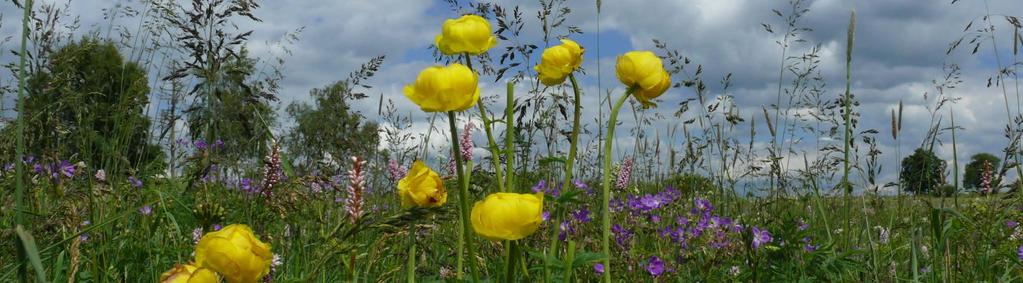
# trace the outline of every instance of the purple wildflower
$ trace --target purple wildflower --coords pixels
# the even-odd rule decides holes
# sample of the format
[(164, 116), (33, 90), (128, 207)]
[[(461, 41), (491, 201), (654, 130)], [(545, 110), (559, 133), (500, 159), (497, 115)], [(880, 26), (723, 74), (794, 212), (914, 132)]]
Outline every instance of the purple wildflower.
[(76, 170), (75, 166), (66, 160), (62, 160), (59, 164), (58, 166), (60, 174), (64, 175), (65, 177), (70, 178), (74, 175)]
[(1018, 250), (1017, 254), (1020, 260), (1023, 260), (1023, 245), (1021, 245)]
[(148, 205), (146, 205), (140, 208), (139, 209), (140, 214), (145, 215), (143, 216), (148, 216), (152, 214), (152, 207)]
[(813, 252), (817, 250), (819, 246), (817, 245), (812, 245), (811, 242), (811, 238), (809, 237), (805, 237), (801, 240), (804, 244), (803, 250), (806, 252)]
[(248, 178), (244, 178), (239, 181), (239, 188), (243, 191), (248, 193), (252, 193), (253, 191), (252, 183), (251, 179)]
[(543, 211), (542, 214), (542, 221), (545, 222), (549, 220), (550, 219), (550, 215), (549, 211)]
[(220, 224), (214, 224), (213, 227), (212, 227), (214, 231), (218, 231), (222, 229), (222, 225)]
[(546, 191), (546, 183), (544, 180), (540, 180), (537, 184), (532, 187), (532, 192), (535, 193), (542, 192)]
[(588, 195), (593, 195), (594, 193), (593, 191), (586, 183), (579, 179), (575, 179), (573, 182), (574, 186), (579, 189), (583, 191)]
[(702, 212), (704, 213), (708, 213), (712, 211), (714, 207), (713, 206), (709, 200), (701, 198), (695, 198), (694, 203), (695, 207), (693, 211), (694, 214)]
[(652, 256), (649, 261), (646, 268), (649, 273), (653, 276), (656, 277), (660, 275), (664, 272), (664, 263), (660, 258), (656, 256)]
[(623, 227), (619, 224), (612, 225), (612, 233), (614, 234), (616, 243), (620, 246), (624, 247), (631, 238), (633, 232)]
[(574, 228), (573, 227), (569, 221), (563, 221), (559, 226), (559, 232), (558, 239), (561, 241), (565, 241), (568, 235), (569, 234), (574, 232)]
[(198, 140), (194, 142), (194, 146), (198, 149), (201, 150), (205, 150), (208, 146), (208, 145), (205, 140)]
[(753, 239), (753, 245), (754, 249), (759, 249), (763, 244), (772, 243), (773, 239), (769, 232), (765, 229), (761, 229), (758, 227), (752, 227)]
[(136, 188), (142, 188), (143, 186), (143, 182), (135, 177), (134, 176), (130, 176), (129, 175), (128, 180), (131, 185), (132, 186)]
[(593, 220), (592, 219), (589, 209), (585, 208), (583, 208), (572, 213), (572, 215), (576, 221), (583, 223), (588, 223)]
[(1005, 222), (1007, 223), (1006, 224), (1007, 228), (1012, 229), (1017, 228), (1015, 227), (1019, 226), (1019, 222), (1010, 220)]
[[(604, 265), (601, 263), (596, 263), (594, 266), (594, 272), (598, 274), (603, 274), (605, 270)], [(1020, 248), (1023, 249), (1023, 247)]]
[(215, 149), (222, 149), (225, 145), (225, 143), (220, 139), (218, 139), (214, 142), (213, 147)]
[(15, 167), (15, 164), (13, 163), (8, 163), (4, 165), (4, 171), (9, 172), (10, 172), (14, 171)]
[(804, 231), (808, 229), (809, 225), (809, 224), (804, 221), (803, 219), (799, 219), (797, 223), (797, 229), (800, 231)]

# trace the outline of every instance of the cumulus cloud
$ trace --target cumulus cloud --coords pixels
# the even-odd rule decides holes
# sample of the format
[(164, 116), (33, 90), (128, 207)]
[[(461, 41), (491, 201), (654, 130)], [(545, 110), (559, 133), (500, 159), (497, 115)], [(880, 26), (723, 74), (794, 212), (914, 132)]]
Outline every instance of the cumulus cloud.
[[(951, 6), (947, 1), (887, 0), (857, 1), (821, 0), (804, 2), (809, 11), (800, 19), (799, 26), (813, 29), (799, 35), (806, 43), (793, 43), (786, 56), (800, 56), (819, 43), (820, 69), (826, 97), (833, 99), (845, 91), (845, 38), (849, 12), (857, 9), (858, 18), (852, 70), (853, 91), (860, 102), (861, 129), (874, 128), (887, 133), (891, 110), (903, 101), (906, 127), (900, 140), (903, 154), (911, 151), (923, 138), (937, 90), (932, 81), (943, 79), (947, 64), (959, 64), (963, 83), (952, 89), (943, 89), (946, 96), (963, 98), (951, 107), (962, 130), (959, 139), (959, 159), (983, 151), (999, 154), (1006, 141), (1001, 136), (1006, 119), (1001, 89), (987, 87), (987, 78), (996, 72), (994, 55), (986, 44), (976, 56), (965, 50), (946, 55), (948, 44), (963, 35), (965, 25), (986, 13), (1009, 14), (1020, 12), (1018, 0), (966, 1)], [(580, 27), (585, 33), (577, 36), (587, 48), (583, 100), (587, 130), (596, 132), (606, 92), (621, 93), (613, 72), (615, 56), (627, 49), (654, 49), (652, 39), (659, 39), (703, 67), (710, 90), (708, 99), (727, 94), (734, 97), (740, 115), (750, 120), (776, 100), (781, 49), (778, 43), (786, 26), (772, 11), (791, 12), (787, 1), (733, 0), (620, 0), (603, 2), (599, 17), (593, 1), (567, 1), (572, 11), (565, 22)], [(440, 1), (377, 0), (373, 1), (265, 1), (256, 14), (264, 20), (260, 23), (242, 22), (240, 28), (255, 30), (249, 48), (257, 55), (272, 52), (270, 43), (288, 32), (305, 27), (286, 62), (281, 104), (308, 100), (308, 90), (345, 78), (346, 74), (376, 55), (386, 55), (388, 59), (378, 74), (367, 83), (375, 87), (365, 91), (372, 97), (356, 104), (357, 110), (375, 120), (380, 96), (392, 100), (401, 112), (423, 122), (428, 117), (401, 96), (401, 86), (413, 80), (419, 69), (434, 63), (426, 51), (444, 18), (459, 16)], [(661, 98), (661, 107), (646, 111), (646, 115), (666, 116), (647, 135), (662, 135), (681, 120), (672, 117), (680, 102), (696, 96), (691, 89), (672, 89)], [(119, 1), (107, 0), (74, 1), (71, 13), (82, 16), (83, 27), (103, 27), (106, 21), (100, 9), (114, 7)], [(519, 40), (543, 46), (541, 32), (534, 15), (538, 5), (535, 1), (496, 0), (502, 6), (520, 5), (528, 22)], [(895, 141), (881, 133), (882, 163), (886, 165), (884, 178), (891, 179), (896, 170)], [(16, 35), (18, 12), (8, 3), (2, 7), (4, 35)], [(621, 148), (631, 148), (635, 141), (627, 131), (636, 124), (631, 115), (623, 114), (618, 142)], [(484, 95), (503, 95), (503, 84), (485, 77)], [(732, 87), (725, 93), (717, 82), (728, 73), (732, 74)], [(768, 141), (763, 123), (759, 123), (757, 143)], [(740, 125), (736, 138), (748, 138), (748, 127)], [(1006, 45), (1000, 55), (1004, 65), (1011, 61)], [(781, 82), (783, 88), (791, 82), (792, 74), (786, 72)], [(1017, 102), (1011, 88), (1009, 104), (1015, 113)], [(937, 152), (944, 158), (952, 157), (945, 145)], [(776, 33), (766, 33), (760, 24), (770, 24)], [(598, 59), (595, 46), (599, 35), (602, 52)], [(425, 123), (415, 123), (415, 131), (425, 132)], [(997, 30), (1003, 39), (1008, 38), (1007, 27)], [(503, 109), (502, 99), (492, 109)], [(0, 61), (10, 61), (9, 53)], [(933, 100), (923, 100), (925, 93)]]

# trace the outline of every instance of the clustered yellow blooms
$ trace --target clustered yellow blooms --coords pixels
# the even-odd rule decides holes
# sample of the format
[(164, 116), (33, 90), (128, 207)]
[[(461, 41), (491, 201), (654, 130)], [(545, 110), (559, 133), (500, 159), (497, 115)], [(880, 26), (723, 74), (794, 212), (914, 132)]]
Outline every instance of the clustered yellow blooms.
[(561, 39), (562, 44), (545, 49), (541, 57), (541, 62), (535, 67), (540, 81), (547, 86), (553, 86), (563, 83), (566, 77), (574, 71), (579, 68), (583, 60), (584, 49), (579, 46), (576, 42), (568, 39)]
[(443, 181), (438, 174), (428, 167), (422, 161), (416, 160), (407, 175), (398, 182), (398, 190), (400, 202), (403, 208), (418, 207), (438, 207), (444, 205), (447, 199), (447, 193)]
[(475, 105), (480, 95), (480, 91), (478, 87), (478, 75), (466, 66), (456, 63), (445, 67), (439, 66), (429, 67), (421, 71), (417, 77), (415, 83), (405, 86), (404, 95), (426, 112), (438, 112), (459, 111), (467, 109)]
[(543, 194), (494, 193), (488, 196), (483, 200), (476, 202), (471, 211), (471, 221), (474, 231), (484, 238), (496, 241), (503, 240), (516, 240), (521, 239), (535, 232), (542, 221)]
[(269, 273), (272, 259), (271, 246), (259, 240), (250, 227), (240, 224), (233, 224), (225, 227), (220, 230), (204, 235), (197, 245), (195, 252), (195, 264), (178, 265), (161, 275), (161, 282), (219, 282), (217, 275), (222, 276), (230, 283), (249, 283), (256, 282)]
[(161, 275), (160, 282), (163, 283), (215, 283), (219, 282), (219, 276), (209, 269), (203, 268), (199, 268), (190, 264), (179, 264)]
[(652, 52), (648, 51), (630, 51), (618, 57), (616, 67), (616, 74), (619, 80), (628, 87), (634, 89), (633, 95), (642, 103), (644, 107), (657, 106), (651, 100), (663, 94), (671, 85), (671, 80), (670, 76), (663, 66), (661, 59)]
[(492, 34), (491, 26), (487, 20), (477, 15), (466, 15), (456, 19), (449, 19), (444, 22), (442, 26), (442, 33), (435, 38), (435, 44), (440, 51), (446, 55), (455, 55), (465, 53), (476, 55), (482, 54), (497, 44), (497, 39)]

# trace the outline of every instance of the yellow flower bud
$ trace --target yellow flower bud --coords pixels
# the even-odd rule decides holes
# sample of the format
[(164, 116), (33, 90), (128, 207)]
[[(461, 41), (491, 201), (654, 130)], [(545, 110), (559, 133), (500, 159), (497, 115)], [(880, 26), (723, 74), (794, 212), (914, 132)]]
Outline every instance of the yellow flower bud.
[(646, 107), (657, 105), (650, 101), (662, 94), (671, 86), (671, 80), (670, 76), (664, 68), (661, 60), (653, 53), (649, 51), (631, 51), (618, 57), (616, 67), (616, 74), (619, 80), (629, 88), (634, 88), (634, 96)]
[(446, 203), (447, 197), (447, 193), (443, 181), (438, 174), (425, 165), (422, 161), (417, 160), (404, 178), (399, 181), (398, 186), (399, 199), (403, 208), (418, 207), (437, 207)]
[(569, 74), (579, 68), (583, 60), (584, 49), (579, 46), (576, 42), (568, 39), (561, 39), (562, 44), (545, 49), (542, 55), (540, 64), (535, 67), (541, 82), (546, 85), (551, 86), (561, 84)]
[(255, 282), (269, 273), (272, 257), (271, 246), (259, 240), (248, 225), (236, 224), (226, 226), (221, 230), (205, 234), (196, 246), (195, 255), (196, 264), (201, 267), (210, 269), (222, 275), (231, 283), (246, 283)]
[(445, 67), (439, 66), (431, 66), (421, 71), (413, 84), (406, 85), (404, 89), (404, 95), (424, 111), (433, 112), (461, 111), (472, 107), (479, 100), (480, 91), (478, 87), (478, 75), (467, 67), (456, 63)]
[(219, 277), (211, 270), (204, 268), (197, 268), (196, 266), (189, 264), (177, 264), (171, 269), (162, 274), (160, 280), (161, 283), (219, 283)]
[(469, 53), (474, 55), (478, 55), (484, 53), (497, 44), (497, 39), (492, 33), (491, 26), (487, 20), (477, 15), (466, 15), (456, 19), (448, 19), (443, 23), (441, 34), (436, 36), (435, 43), (439, 50), (446, 55), (454, 55), (462, 53)]
[(471, 223), (476, 233), (485, 238), (496, 241), (503, 240), (517, 240), (525, 237), (536, 231), (542, 221), (542, 214), (543, 194), (494, 193), (488, 196), (484, 200), (475, 202), (471, 212)]

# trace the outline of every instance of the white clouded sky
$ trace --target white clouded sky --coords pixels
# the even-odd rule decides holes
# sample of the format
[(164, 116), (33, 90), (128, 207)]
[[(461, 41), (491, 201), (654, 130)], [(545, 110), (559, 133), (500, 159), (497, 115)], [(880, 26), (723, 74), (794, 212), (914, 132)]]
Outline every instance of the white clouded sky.
[[(962, 129), (959, 139), (960, 165), (972, 154), (984, 151), (998, 155), (1006, 142), (1001, 133), (1007, 120), (1000, 88), (986, 88), (986, 79), (997, 71), (994, 56), (988, 41), (975, 56), (965, 46), (951, 55), (944, 54), (949, 43), (961, 36), (964, 26), (986, 14), (985, 2), (992, 14), (1023, 15), (1023, 5), (1017, 0), (965, 0), (952, 6), (948, 1), (914, 0), (816, 0), (803, 5), (810, 10), (800, 21), (800, 25), (813, 29), (801, 35), (807, 44), (795, 44), (787, 54), (800, 55), (814, 44), (821, 44), (821, 72), (827, 84), (825, 96), (836, 97), (844, 87), (845, 34), (849, 11), (856, 8), (858, 17), (853, 67), (853, 90), (861, 104), (861, 129), (874, 128), (888, 134), (889, 111), (901, 101), (906, 104), (902, 152), (909, 152), (921, 142), (929, 116), (923, 94), (935, 95), (932, 81), (942, 79), (944, 64), (960, 64), (963, 83), (945, 95), (964, 98), (952, 108)], [(776, 32), (784, 29), (784, 25), (771, 9), (789, 12), (788, 1), (738, 0), (656, 0), (640, 1), (606, 0), (598, 17), (593, 1), (568, 1), (572, 11), (566, 23), (581, 27), (585, 34), (575, 38), (586, 47), (585, 101), (587, 117), (596, 116), (598, 95), (609, 89), (620, 92), (613, 74), (614, 56), (630, 49), (653, 49), (652, 39), (659, 38), (705, 68), (704, 77), (713, 96), (721, 95), (720, 78), (731, 72), (733, 85), (726, 94), (733, 95), (744, 118), (759, 115), (761, 106), (775, 102), (781, 51), (775, 41), (782, 37), (765, 33), (760, 23), (770, 23)], [(256, 14), (263, 23), (240, 22), (241, 28), (255, 30), (249, 48), (257, 57), (272, 51), (268, 42), (276, 41), (286, 33), (305, 27), (285, 64), (281, 108), (291, 102), (308, 100), (308, 90), (345, 78), (346, 74), (376, 55), (388, 56), (381, 71), (369, 81), (371, 97), (358, 106), (371, 119), (376, 119), (377, 94), (393, 100), (402, 111), (422, 120), (427, 118), (401, 96), (401, 86), (413, 80), (419, 69), (434, 63), (428, 49), (444, 18), (459, 16), (442, 1), (374, 0), (276, 0), (263, 2)], [(108, 26), (101, 12), (118, 4), (141, 7), (140, 1), (76, 0), (71, 4), (71, 13), (81, 16), (83, 32)], [(535, 17), (538, 6), (535, 1), (499, 0), (501, 6), (521, 5), (527, 22), (521, 41), (544, 46)], [(663, 96), (659, 108), (648, 111), (671, 117), (680, 101), (694, 97), (691, 89), (673, 89)], [(1012, 62), (1010, 29), (1004, 19), (995, 19), (1003, 64)], [(10, 2), (2, 3), (2, 34), (15, 37), (20, 15)], [(884, 154), (885, 176), (891, 177), (895, 169), (894, 141), (884, 133), (880, 137)], [(629, 148), (628, 130), (633, 126), (632, 115), (623, 113), (621, 148)], [(485, 95), (503, 94), (502, 86), (485, 77)], [(1010, 105), (1015, 105), (1015, 84), (1009, 86)], [(938, 155), (951, 158), (950, 147), (942, 146)], [(600, 68), (602, 90), (596, 89), (596, 69)], [(0, 62), (12, 60), (10, 51), (1, 53)], [(590, 131), (596, 130), (592, 117), (587, 119)], [(787, 73), (782, 86), (788, 86), (792, 76)], [(669, 119), (659, 123), (664, 126), (680, 121)], [(737, 135), (747, 135), (747, 130), (737, 130)], [(596, 56), (599, 35), (601, 54)], [(15, 47), (10, 41), (3, 48)]]

